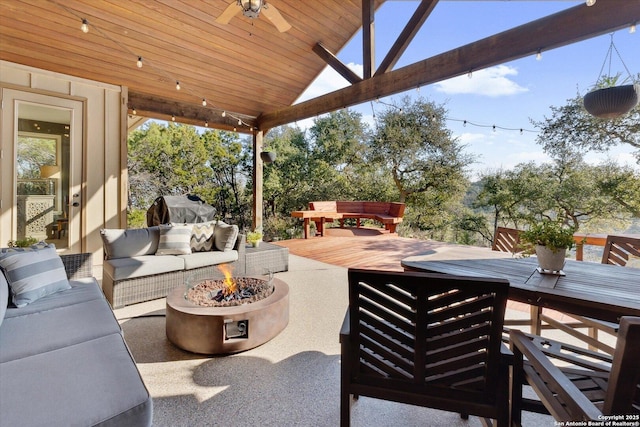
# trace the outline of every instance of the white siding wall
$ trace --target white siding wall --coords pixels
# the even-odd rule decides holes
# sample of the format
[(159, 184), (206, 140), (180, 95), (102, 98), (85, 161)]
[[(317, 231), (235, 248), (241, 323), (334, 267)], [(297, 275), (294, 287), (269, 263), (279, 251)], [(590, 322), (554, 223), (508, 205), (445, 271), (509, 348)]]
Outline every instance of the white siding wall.
[[(77, 78), (8, 62), (0, 61), (0, 85), (14, 89), (39, 92), (54, 96), (79, 98), (84, 101), (84, 128), (83, 167), (82, 251), (93, 252), (95, 264), (102, 264), (102, 244), (99, 232), (100, 228), (125, 228), (126, 221), (126, 89), (116, 86)], [(0, 231), (0, 243), (9, 240), (7, 232)], [(3, 178), (6, 173), (12, 173), (3, 169), (1, 173)]]

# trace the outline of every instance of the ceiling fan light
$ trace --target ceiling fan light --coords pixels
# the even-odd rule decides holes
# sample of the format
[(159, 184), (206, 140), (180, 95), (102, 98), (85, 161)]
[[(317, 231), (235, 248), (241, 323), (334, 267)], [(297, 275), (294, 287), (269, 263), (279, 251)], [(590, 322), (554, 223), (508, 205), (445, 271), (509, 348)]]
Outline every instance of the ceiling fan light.
[(244, 15), (250, 18), (257, 18), (260, 12), (263, 5), (263, 0), (241, 0), (240, 3), (243, 10)]

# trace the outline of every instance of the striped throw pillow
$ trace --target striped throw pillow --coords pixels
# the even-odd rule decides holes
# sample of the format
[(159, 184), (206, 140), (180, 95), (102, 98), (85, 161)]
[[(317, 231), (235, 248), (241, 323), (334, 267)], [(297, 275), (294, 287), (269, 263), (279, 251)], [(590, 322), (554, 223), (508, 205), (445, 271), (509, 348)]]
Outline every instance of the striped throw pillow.
[(215, 221), (211, 221), (207, 222), (190, 224), (192, 225), (192, 231), (190, 244), (192, 252), (211, 251), (214, 243), (214, 237)]
[(189, 254), (192, 252), (190, 243), (192, 230), (192, 227), (188, 225), (161, 225), (159, 229), (160, 233), (158, 248), (155, 254), (158, 255), (178, 255)]
[(27, 248), (6, 248), (0, 249), (0, 267), (3, 271), (10, 287), (13, 304), (17, 307), (23, 307), (45, 296), (71, 288), (61, 258), (57, 253), (54, 245), (42, 242)]

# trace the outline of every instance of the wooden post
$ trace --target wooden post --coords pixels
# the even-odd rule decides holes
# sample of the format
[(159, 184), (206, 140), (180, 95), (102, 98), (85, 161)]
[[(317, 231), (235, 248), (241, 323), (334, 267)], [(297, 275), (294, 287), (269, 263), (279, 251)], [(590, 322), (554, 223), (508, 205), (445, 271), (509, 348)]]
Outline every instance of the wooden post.
[(260, 130), (253, 132), (253, 185), (253, 202), (252, 211), (253, 217), (252, 226), (254, 230), (263, 228), (263, 163), (259, 153), (262, 151), (264, 132)]

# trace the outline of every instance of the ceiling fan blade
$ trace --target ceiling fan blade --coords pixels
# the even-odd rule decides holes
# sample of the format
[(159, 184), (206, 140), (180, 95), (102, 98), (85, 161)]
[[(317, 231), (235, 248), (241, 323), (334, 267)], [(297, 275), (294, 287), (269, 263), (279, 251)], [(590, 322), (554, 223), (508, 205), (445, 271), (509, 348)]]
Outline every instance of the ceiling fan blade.
[(279, 32), (285, 32), (289, 30), (291, 26), (275, 7), (270, 3), (265, 3), (262, 8), (261, 12), (272, 22)]
[(235, 15), (243, 9), (239, 6), (237, 1), (233, 0), (220, 16), (214, 20), (218, 23), (223, 24), (228, 24)]

